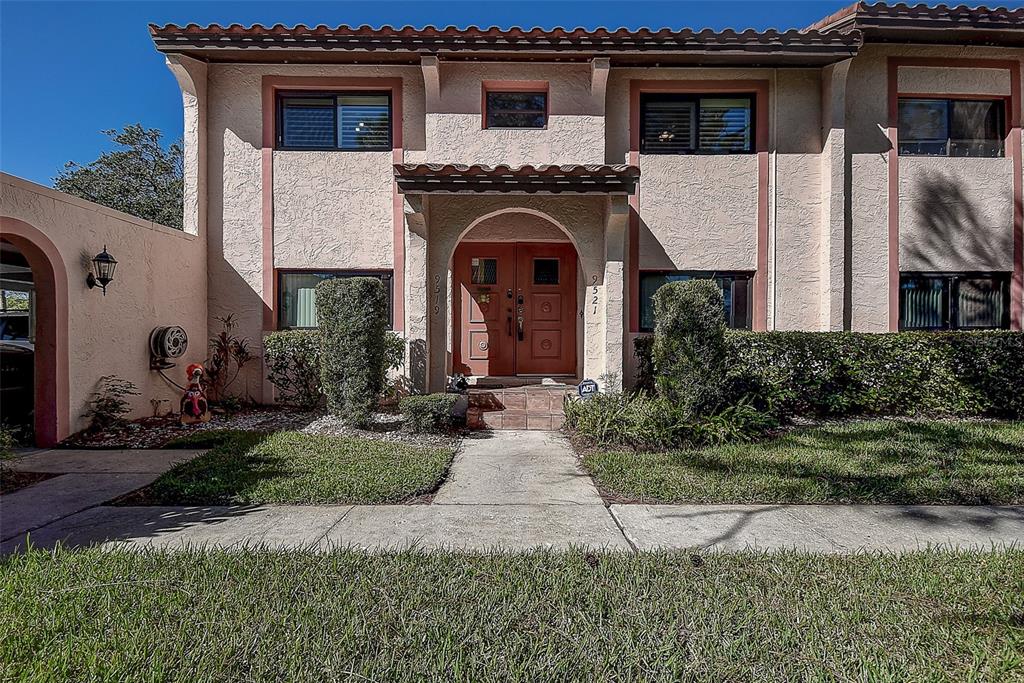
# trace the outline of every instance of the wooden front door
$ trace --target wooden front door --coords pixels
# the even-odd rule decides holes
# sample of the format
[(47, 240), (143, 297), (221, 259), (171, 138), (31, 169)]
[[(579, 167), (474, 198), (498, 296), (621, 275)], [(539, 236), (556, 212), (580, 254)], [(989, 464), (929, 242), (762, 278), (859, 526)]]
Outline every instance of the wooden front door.
[(454, 372), (480, 376), (537, 375), (574, 375), (576, 368), (576, 254), (572, 245), (561, 243), (467, 243), (458, 246), (452, 267), (455, 292), (453, 329), (457, 331), (458, 340), (454, 345)]

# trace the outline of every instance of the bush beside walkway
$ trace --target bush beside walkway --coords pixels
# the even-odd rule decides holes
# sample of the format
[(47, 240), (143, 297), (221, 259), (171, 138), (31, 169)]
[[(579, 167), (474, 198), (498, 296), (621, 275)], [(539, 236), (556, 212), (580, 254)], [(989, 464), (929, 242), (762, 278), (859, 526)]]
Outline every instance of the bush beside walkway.
[(921, 422), (877, 420), (798, 429), (763, 441), (659, 452), (639, 452), (595, 448), (584, 453), (583, 462), (604, 495), (616, 500), (655, 503), (884, 503), (907, 504), (1024, 504), (1024, 423), (930, 421)]
[(284, 504), (377, 504), (402, 502), (434, 491), (443, 479), (454, 455), (453, 448), (422, 447), (370, 439), (313, 435), (296, 432), (278, 432), (271, 434), (243, 433), (233, 436), (203, 455), (174, 467), (150, 486), (126, 500), (127, 504), (184, 505)]
[(0, 660), (12, 678), (22, 680), (123, 680), (143, 678), (190, 681), (295, 680), (413, 681), (432, 673), (437, 679), (474, 681), (711, 680), (1021, 680), (1024, 551), (981, 553), (940, 552), (842, 557), (788, 553), (531, 553), (519, 555), (434, 553), (368, 554), (344, 551), (322, 554), (246, 551), (161, 553), (57, 550), (0, 559)]

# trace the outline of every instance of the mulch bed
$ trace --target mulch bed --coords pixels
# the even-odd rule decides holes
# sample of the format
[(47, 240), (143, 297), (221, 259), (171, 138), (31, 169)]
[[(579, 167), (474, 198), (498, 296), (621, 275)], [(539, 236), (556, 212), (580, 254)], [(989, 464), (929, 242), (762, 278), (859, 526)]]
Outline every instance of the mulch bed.
[(0, 474), (0, 495), (6, 495), (48, 479), (55, 477), (60, 475), (53, 473), (47, 473), (25, 472), (10, 469), (5, 467)]
[(120, 448), (131, 449), (160, 448), (173, 439), (208, 430), (233, 429), (247, 431), (270, 432), (284, 430), (300, 430), (319, 418), (320, 413), (286, 408), (254, 408), (228, 414), (215, 414), (210, 422), (187, 425), (181, 424), (177, 416), (149, 417), (130, 422), (123, 428), (105, 432), (78, 432), (62, 442), (60, 447), (71, 448), (102, 449)]

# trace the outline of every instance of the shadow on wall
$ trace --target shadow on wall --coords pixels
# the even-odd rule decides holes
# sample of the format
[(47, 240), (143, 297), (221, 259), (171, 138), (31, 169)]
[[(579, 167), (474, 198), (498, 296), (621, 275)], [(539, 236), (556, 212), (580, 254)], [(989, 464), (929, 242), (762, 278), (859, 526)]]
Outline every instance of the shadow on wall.
[(1012, 252), (1012, 230), (1010, 226), (994, 225), (983, 217), (976, 202), (970, 199), (952, 176), (930, 172), (919, 181), (914, 202), (914, 211), (919, 229), (912, 240), (901, 240), (900, 267), (911, 266), (908, 270), (1006, 270), (999, 267)]

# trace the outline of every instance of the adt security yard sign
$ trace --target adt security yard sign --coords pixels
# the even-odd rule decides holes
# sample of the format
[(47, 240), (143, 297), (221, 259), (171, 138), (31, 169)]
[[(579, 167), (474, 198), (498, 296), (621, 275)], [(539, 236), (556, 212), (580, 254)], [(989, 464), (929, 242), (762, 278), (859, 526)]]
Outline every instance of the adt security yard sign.
[(599, 390), (598, 384), (594, 380), (588, 379), (584, 379), (578, 386), (578, 394), (581, 399), (587, 399), (597, 394)]

